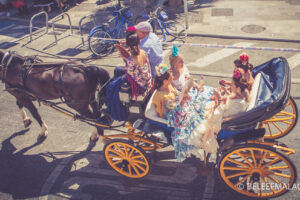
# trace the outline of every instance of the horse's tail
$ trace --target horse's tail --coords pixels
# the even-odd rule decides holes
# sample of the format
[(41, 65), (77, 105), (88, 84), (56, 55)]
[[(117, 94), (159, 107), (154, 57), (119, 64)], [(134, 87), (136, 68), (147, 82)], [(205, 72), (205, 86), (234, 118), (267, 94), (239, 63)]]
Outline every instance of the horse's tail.
[[(85, 71), (90, 83), (95, 82), (97, 86), (98, 82), (103, 88), (101, 89), (97, 95), (98, 95), (98, 103), (100, 108), (101, 108), (105, 101), (106, 91), (106, 87), (103, 85), (106, 83), (110, 80), (110, 76), (108, 72), (104, 69), (99, 67), (93, 66), (87, 66), (86, 68), (85, 66)], [(93, 86), (95, 86), (94, 84)]]

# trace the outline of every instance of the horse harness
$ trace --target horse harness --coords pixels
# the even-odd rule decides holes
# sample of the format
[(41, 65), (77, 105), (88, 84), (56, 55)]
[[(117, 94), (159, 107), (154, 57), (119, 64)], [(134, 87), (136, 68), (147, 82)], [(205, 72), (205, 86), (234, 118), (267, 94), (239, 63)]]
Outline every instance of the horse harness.
[[(37, 101), (41, 101), (41, 99), (39, 99), (33, 94), (26, 90), (25, 86), (25, 82), (30, 72), (34, 67), (34, 66), (37, 62), (39, 64), (43, 61), (39, 59), (38, 60), (37, 56), (30, 57), (26, 57), (20, 72), (19, 72), (18, 76), (20, 77), (21, 81), (21, 87), (15, 86), (10, 85), (12, 84), (7, 83), (6, 78), (7, 72), (11, 63), (13, 59), (18, 54), (14, 51), (9, 51), (4, 54), (4, 55), (0, 64), (0, 70), (3, 74), (2, 82), (6, 84), (10, 90), (18, 91), (23, 92), (27, 94), (33, 98), (39, 100)], [(59, 97), (61, 101), (61, 103), (75, 103), (71, 95), (67, 92), (63, 92), (64, 84), (63, 79), (63, 75), (64, 69), (67, 63), (61, 66), (59, 72), (59, 79), (58, 81), (61, 86), (59, 89)], [(78, 71), (79, 69), (83, 74), (86, 81), (89, 82), (86, 72), (83, 67), (78, 67)], [(92, 103), (91, 100), (91, 92), (89, 87), (88, 86), (89, 92), (89, 100), (88, 104)], [(64, 97), (64, 95), (69, 97), (70, 101), (66, 101)]]
[(3, 73), (2, 82), (5, 83), (8, 67), (12, 60), (14, 56), (14, 52), (9, 51), (5, 53), (2, 59), (0, 66), (0, 72), (2, 72)]
[[(20, 76), (23, 87), (27, 76), (29, 73), (29, 72), (33, 67), (34, 63), (38, 62), (42, 62), (41, 60), (36, 57), (38, 56), (34, 56), (30, 57), (25, 57), (25, 62), (24, 60), (23, 66), (19, 75)], [(2, 70), (3, 75), (2, 82), (8, 84), (6, 81), (6, 78), (7, 72), (9, 69), (9, 64), (10, 66), (12, 59), (18, 54), (14, 51), (10, 51), (6, 52), (2, 59), (0, 66), (0, 73)]]
[[(71, 94), (67, 92), (64, 92), (63, 88), (64, 89), (65, 88), (63, 79), (63, 75), (64, 69), (67, 65), (63, 65), (60, 67), (59, 74), (59, 84), (63, 87), (59, 88), (59, 97), (62, 103), (69, 103), (76, 104), (74, 100), (73, 99)], [(86, 71), (85, 72), (84, 67), (77, 67), (79, 71), (83, 73), (84, 77), (88, 84), (89, 86), (89, 80), (87, 76)], [(91, 92), (89, 87), (88, 86), (89, 92), (89, 98), (88, 96), (89, 101), (87, 103), (89, 104), (94, 102), (91, 102)], [(65, 96), (66, 96), (71, 100), (67, 102), (63, 95), (65, 93)]]

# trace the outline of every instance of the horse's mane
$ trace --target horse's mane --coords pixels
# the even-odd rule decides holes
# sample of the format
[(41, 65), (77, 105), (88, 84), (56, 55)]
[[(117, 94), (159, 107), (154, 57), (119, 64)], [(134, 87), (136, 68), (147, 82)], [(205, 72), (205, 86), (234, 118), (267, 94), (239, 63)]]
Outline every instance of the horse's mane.
[(19, 60), (19, 62), (25, 62), (26, 58), (27, 57), (22, 56), (15, 51), (13, 52), (14, 54), (14, 58), (20, 59)]

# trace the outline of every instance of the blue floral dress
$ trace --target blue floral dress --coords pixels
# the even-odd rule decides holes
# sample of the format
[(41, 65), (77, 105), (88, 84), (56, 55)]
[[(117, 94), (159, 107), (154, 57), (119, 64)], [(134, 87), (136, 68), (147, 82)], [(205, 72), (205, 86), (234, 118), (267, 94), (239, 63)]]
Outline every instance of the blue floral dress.
[(190, 101), (185, 103), (183, 106), (179, 104), (174, 107), (174, 109), (165, 114), (167, 115), (168, 125), (174, 127), (174, 131), (172, 133), (172, 141), (174, 146), (175, 152), (175, 156), (178, 161), (183, 161), (186, 157), (190, 155), (191, 152), (194, 148), (194, 146), (190, 144), (189, 140), (192, 132), (205, 118), (205, 113), (208, 104), (211, 104), (211, 97), (213, 94), (213, 87), (205, 86), (203, 92), (193, 88), (189, 91)]

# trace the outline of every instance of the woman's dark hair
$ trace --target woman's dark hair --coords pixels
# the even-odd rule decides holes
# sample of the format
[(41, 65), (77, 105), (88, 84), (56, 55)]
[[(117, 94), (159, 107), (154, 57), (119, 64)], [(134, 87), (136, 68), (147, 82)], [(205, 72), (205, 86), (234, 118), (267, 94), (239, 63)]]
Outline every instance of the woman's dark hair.
[(232, 79), (234, 82), (235, 86), (241, 88), (241, 90), (243, 93), (245, 89), (249, 87), (249, 84), (243, 79), (242, 78), (242, 77), (237, 78), (233, 77)]
[(139, 46), (138, 48), (140, 41), (140, 40), (136, 32), (131, 32), (133, 33), (128, 34), (126, 38), (126, 44), (130, 49), (131, 53), (135, 56), (139, 55), (140, 51)]
[(241, 68), (246, 72), (249, 70), (251, 71), (253, 69), (253, 65), (249, 63), (248, 63), (245, 65), (243, 65), (241, 61), (239, 60), (241, 59), (237, 59), (233, 61), (235, 62), (234, 63), (236, 67)]
[(242, 63), (240, 60), (240, 59), (236, 59), (235, 61), (234, 59), (234, 64), (237, 68), (238, 67), (243, 64)]
[(166, 72), (162, 75), (160, 76), (156, 76), (154, 82), (154, 89), (158, 89), (163, 85), (163, 81), (166, 80), (168, 80), (170, 76), (170, 72), (168, 71)]

